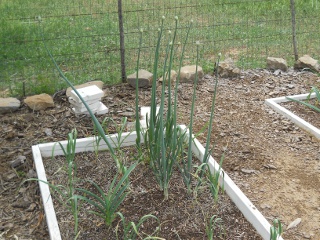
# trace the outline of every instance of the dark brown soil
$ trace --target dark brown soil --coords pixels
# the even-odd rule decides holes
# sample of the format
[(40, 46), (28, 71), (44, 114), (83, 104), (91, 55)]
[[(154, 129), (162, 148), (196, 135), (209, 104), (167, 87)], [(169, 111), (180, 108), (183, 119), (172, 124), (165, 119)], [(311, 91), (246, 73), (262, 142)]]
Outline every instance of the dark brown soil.
[[(141, 234), (145, 233), (151, 235), (156, 229), (157, 226), (161, 229), (153, 235), (166, 239), (206, 239), (206, 222), (214, 215), (222, 219), (221, 229), (217, 223), (215, 231), (215, 239), (236, 239), (240, 237), (243, 239), (261, 239), (232, 202), (226, 195), (220, 196), (218, 203), (214, 205), (214, 201), (207, 186), (203, 185), (196, 194), (196, 190), (192, 194), (188, 194), (178, 169), (175, 169), (173, 176), (170, 182), (170, 194), (168, 200), (164, 200), (163, 191), (160, 190), (152, 172), (149, 167), (141, 163), (134, 170), (130, 176), (131, 185), (129, 194), (118, 210), (126, 217), (126, 221), (132, 221), (137, 224), (141, 217), (148, 214), (152, 214), (158, 218), (160, 222), (160, 226), (154, 221), (146, 221), (140, 229)], [(76, 161), (78, 168), (77, 176), (81, 179), (89, 179), (98, 183), (106, 192), (117, 171), (115, 164), (108, 152), (102, 152), (97, 156), (93, 153), (89, 153), (77, 154)], [(119, 217), (114, 223), (112, 228), (107, 228), (102, 219), (88, 213), (89, 210), (97, 210), (86, 204), (82, 204), (80, 212), (80, 229), (79, 239), (116, 239), (115, 229), (117, 225), (123, 227)], [(65, 157), (56, 157), (53, 159), (47, 159), (44, 161), (49, 177), (47, 178), (57, 184), (67, 185), (67, 173), (60, 167), (66, 165)], [(58, 218), (58, 222), (69, 223), (60, 225), (60, 229), (62, 233), (63, 239), (73, 239), (73, 219), (69, 212), (59, 202), (55, 201), (57, 214)], [(133, 154), (134, 150), (133, 147), (122, 149), (121, 155), (126, 156)], [(91, 185), (87, 183), (77, 183), (78, 187), (88, 188)], [(130, 164), (129, 159), (120, 159)], [(123, 239), (120, 230), (119, 232), (119, 239)], [(193, 190), (195, 189), (196, 181), (193, 181)], [(91, 186), (89, 190), (98, 193)], [(193, 163), (199, 165), (198, 160)]]
[[(216, 159), (220, 158), (222, 152), (227, 146), (227, 153), (222, 167), (270, 222), (275, 218), (280, 219), (285, 229), (296, 218), (302, 219), (298, 226), (285, 231), (283, 235), (284, 239), (320, 239), (320, 197), (319, 193), (320, 179), (320, 142), (301, 130), (285, 118), (276, 113), (264, 104), (264, 100), (268, 98), (307, 93), (313, 85), (319, 85), (320, 79), (317, 75), (307, 72), (302, 73), (291, 70), (287, 73), (276, 76), (265, 70), (249, 70), (242, 73), (240, 79), (220, 79), (219, 83), (212, 143), (217, 143), (213, 155)], [(49, 239), (48, 235), (37, 183), (33, 182), (22, 183), (25, 179), (36, 176), (30, 147), (37, 144), (61, 140), (65, 140), (69, 131), (76, 127), (80, 137), (91, 136), (93, 131), (90, 119), (85, 116), (74, 116), (64, 94), (60, 93), (55, 95), (55, 108), (37, 112), (31, 110), (24, 106), (14, 113), (3, 114), (0, 119), (0, 191), (1, 195), (0, 204), (0, 235), (2, 239)], [(134, 122), (134, 110), (135, 94), (132, 88), (125, 84), (105, 88), (106, 96), (103, 101), (110, 110), (109, 116), (119, 122), (122, 115), (129, 115), (129, 121)], [(197, 87), (197, 101), (195, 113), (195, 132), (199, 131), (208, 120), (214, 80), (207, 74)], [(179, 88), (179, 123), (188, 125), (189, 119), (192, 85), (182, 84)], [(150, 89), (141, 89), (140, 94), (140, 106), (148, 106), (150, 102)], [(27, 157), (25, 163), (15, 169), (11, 167), (10, 162), (20, 155)], [(199, 134), (198, 139), (204, 144), (206, 135)], [(185, 236), (181, 239), (192, 239)], [(180, 239), (174, 236), (170, 239)], [(245, 232), (250, 233), (249, 227)], [(111, 127), (110, 132), (115, 131)]]

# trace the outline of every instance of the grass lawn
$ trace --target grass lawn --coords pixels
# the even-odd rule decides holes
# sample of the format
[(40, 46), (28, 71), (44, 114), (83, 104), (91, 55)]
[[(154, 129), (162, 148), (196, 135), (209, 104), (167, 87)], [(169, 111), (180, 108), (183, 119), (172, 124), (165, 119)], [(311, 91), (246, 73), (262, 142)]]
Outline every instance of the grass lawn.
[[(117, 10), (117, 0), (74, 0), (70, 1), (60, 0), (51, 1), (47, 0), (1, 0), (0, 5), (0, 98), (2, 90), (9, 89), (10, 95), (19, 96), (45, 92), (52, 93), (65, 87), (63, 82), (58, 76), (45, 50), (42, 42), (41, 29), (43, 30), (46, 43), (65, 74), (75, 85), (90, 80), (101, 80), (108, 84), (120, 83), (120, 67), (119, 44)], [(191, 32), (186, 53), (185, 64), (194, 63), (195, 59), (195, 41), (201, 41), (201, 64), (207, 72), (212, 70), (214, 59), (217, 53), (221, 52), (224, 58), (230, 57), (236, 60), (238, 66), (242, 68), (265, 67), (265, 60), (267, 56), (284, 57), (292, 65), (294, 60), (292, 46), (290, 5), (288, 0), (162, 0), (129, 0), (123, 2), (127, 74), (134, 72), (138, 44), (139, 28), (144, 28), (144, 40), (141, 67), (151, 71), (151, 67), (160, 19), (162, 15), (166, 16), (166, 26), (168, 30), (173, 28), (174, 16), (179, 16), (179, 23), (178, 42), (184, 39), (188, 22), (193, 19), (193, 28)], [(318, 26), (320, 19), (320, 0), (300, 0), (296, 2), (298, 50), (300, 55), (309, 54), (315, 58), (319, 58), (320, 52), (320, 33)], [(181, 46), (176, 45), (177, 57)]]

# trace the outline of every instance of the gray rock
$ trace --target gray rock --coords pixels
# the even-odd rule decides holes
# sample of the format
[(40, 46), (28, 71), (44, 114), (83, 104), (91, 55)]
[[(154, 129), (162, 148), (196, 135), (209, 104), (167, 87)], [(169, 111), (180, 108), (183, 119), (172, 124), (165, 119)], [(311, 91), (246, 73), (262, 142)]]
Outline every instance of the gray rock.
[(33, 110), (37, 111), (40, 110), (44, 110), (51, 107), (55, 107), (54, 106), (53, 98), (50, 95), (46, 94), (39, 94), (41, 95), (36, 95), (28, 97), (24, 100), (24, 102), (27, 106)]
[(260, 205), (261, 209), (271, 209), (271, 206), (265, 203), (263, 203)]
[(118, 114), (121, 116), (124, 117), (132, 117), (136, 114), (133, 112), (122, 112)]
[(13, 160), (10, 162), (10, 165), (12, 168), (16, 168), (24, 164), (26, 160), (26, 157), (21, 155), (18, 156)]
[[(73, 86), (77, 89), (78, 89), (90, 86), (95, 85), (102, 90), (104, 83), (101, 81), (92, 81), (79, 85)], [(67, 88), (66, 92), (66, 96), (69, 98), (71, 96), (71, 92), (72, 90), (70, 86), (69, 88)]]
[(27, 177), (30, 178), (36, 178), (37, 177), (37, 173), (32, 169), (30, 169), (27, 174)]
[(16, 111), (20, 106), (20, 101), (18, 99), (9, 97), (11, 98), (0, 98), (0, 113), (4, 113)]
[(297, 227), (301, 222), (301, 218), (297, 218), (289, 224), (286, 229), (286, 230), (290, 230), (289, 229)]
[(220, 76), (226, 78), (230, 78), (239, 77), (241, 72), (240, 69), (235, 66), (233, 60), (231, 59), (227, 59), (224, 61), (220, 62), (218, 68), (218, 72)]
[[(138, 72), (138, 88), (141, 88), (148, 87), (152, 86), (153, 74), (145, 70), (141, 69)], [(132, 74), (128, 76), (127, 77), (127, 81), (131, 87), (132, 86), (134, 89), (136, 86), (136, 72)]]
[[(177, 76), (177, 72), (173, 70), (171, 70), (170, 75), (170, 79), (171, 83), (174, 83), (176, 80)], [(167, 84), (169, 79), (168, 78), (169, 76), (167, 72), (166, 77), (166, 82)], [(163, 77), (162, 77), (157, 81), (161, 82), (163, 81)]]
[(295, 70), (296, 69), (299, 69), (308, 68), (315, 71), (320, 72), (320, 66), (318, 62), (318, 60), (314, 59), (308, 55), (304, 55), (298, 59), (294, 65)]
[[(185, 66), (180, 69), (180, 82), (185, 83), (193, 83), (195, 81), (196, 73), (196, 65), (187, 65), (189, 66)], [(203, 75), (204, 75), (203, 70), (201, 66), (198, 66), (197, 73), (198, 71), (198, 80), (202, 79)]]
[(246, 169), (242, 168), (241, 171), (242, 172), (248, 174), (252, 174), (253, 173), (258, 174), (259, 172), (259, 171), (251, 169)]
[(288, 70), (288, 66), (286, 60), (282, 58), (268, 57), (267, 60), (267, 68), (273, 70), (280, 70), (286, 72)]
[(44, 131), (47, 137), (48, 136), (52, 136), (53, 133), (51, 128), (45, 128)]

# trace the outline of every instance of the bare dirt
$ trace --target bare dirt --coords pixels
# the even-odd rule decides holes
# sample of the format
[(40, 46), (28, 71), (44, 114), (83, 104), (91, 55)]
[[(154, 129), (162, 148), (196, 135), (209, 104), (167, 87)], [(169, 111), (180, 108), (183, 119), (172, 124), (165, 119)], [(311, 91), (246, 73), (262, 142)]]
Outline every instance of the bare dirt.
[[(291, 71), (277, 75), (263, 69), (243, 71), (239, 79), (220, 79), (218, 89), (212, 144), (217, 143), (212, 155), (218, 160), (226, 146), (227, 150), (223, 168), (249, 198), (270, 222), (275, 218), (280, 219), (286, 229), (289, 224), (297, 218), (301, 218), (301, 223), (295, 227), (285, 231), (283, 235), (284, 239), (320, 239), (320, 142), (265, 105), (264, 100), (268, 98), (307, 93), (313, 85), (319, 85), (320, 77), (308, 72)], [(31, 151), (31, 145), (67, 139), (67, 133), (76, 127), (80, 137), (91, 136), (93, 131), (90, 119), (85, 116), (74, 116), (65, 96), (62, 92), (55, 95), (55, 108), (38, 112), (34, 112), (23, 105), (18, 111), (2, 115), (0, 121), (1, 130), (0, 135), (0, 219), (0, 239), (49, 239), (48, 235), (37, 183), (33, 182), (22, 183), (25, 179), (36, 176)], [(122, 115), (128, 116), (129, 121), (134, 121), (134, 110), (135, 94), (133, 89), (127, 85), (105, 87), (106, 97), (102, 100), (110, 110), (109, 116), (119, 122)], [(197, 99), (194, 128), (197, 133), (208, 120), (214, 82), (212, 76), (206, 75), (199, 84), (197, 91)], [(179, 88), (179, 123), (188, 125), (192, 86), (187, 84), (181, 84)], [(150, 102), (150, 89), (141, 89), (140, 94), (140, 106), (148, 106)], [(11, 162), (20, 155), (27, 157), (25, 163), (13, 169)], [(206, 135), (201, 133), (197, 138), (204, 144)], [(191, 239), (186, 236), (181, 239)], [(249, 237), (237, 239), (250, 239)]]

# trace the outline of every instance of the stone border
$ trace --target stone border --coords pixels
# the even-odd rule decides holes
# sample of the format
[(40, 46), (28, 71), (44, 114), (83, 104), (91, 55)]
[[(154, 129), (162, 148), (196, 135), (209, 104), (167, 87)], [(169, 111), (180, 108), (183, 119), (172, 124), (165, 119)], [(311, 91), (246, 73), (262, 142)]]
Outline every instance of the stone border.
[[(320, 140), (320, 129), (317, 128), (304, 120), (293, 113), (287, 109), (279, 105), (279, 103), (281, 103), (291, 101), (286, 98), (289, 97), (298, 100), (305, 100), (310, 95), (308, 94), (302, 94), (298, 95), (295, 95), (291, 96), (274, 98), (268, 99), (265, 100), (265, 104), (269, 106), (277, 112), (286, 117), (296, 124), (298, 126), (315, 137), (319, 140)], [(312, 93), (310, 97), (311, 98), (315, 98), (317, 94), (313, 93)]]

